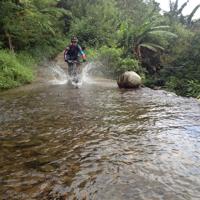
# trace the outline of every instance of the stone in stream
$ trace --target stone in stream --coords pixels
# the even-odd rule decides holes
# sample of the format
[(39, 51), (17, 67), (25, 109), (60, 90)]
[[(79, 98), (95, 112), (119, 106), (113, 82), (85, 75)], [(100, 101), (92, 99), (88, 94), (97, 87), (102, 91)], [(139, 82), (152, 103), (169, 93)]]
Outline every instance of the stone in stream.
[(138, 74), (133, 71), (128, 71), (119, 76), (118, 81), (117, 79), (117, 83), (119, 87), (120, 88), (138, 88), (142, 83), (141, 78)]

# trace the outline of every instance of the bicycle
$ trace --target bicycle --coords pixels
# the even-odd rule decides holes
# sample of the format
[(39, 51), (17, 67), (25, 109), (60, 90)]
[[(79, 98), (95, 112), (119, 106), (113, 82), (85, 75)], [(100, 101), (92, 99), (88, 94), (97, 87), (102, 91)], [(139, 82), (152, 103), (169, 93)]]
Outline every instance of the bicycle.
[(68, 65), (68, 72), (69, 78), (72, 84), (73, 85), (77, 86), (81, 84), (81, 69), (80, 64), (82, 64), (78, 61), (74, 60), (69, 60), (67, 61)]

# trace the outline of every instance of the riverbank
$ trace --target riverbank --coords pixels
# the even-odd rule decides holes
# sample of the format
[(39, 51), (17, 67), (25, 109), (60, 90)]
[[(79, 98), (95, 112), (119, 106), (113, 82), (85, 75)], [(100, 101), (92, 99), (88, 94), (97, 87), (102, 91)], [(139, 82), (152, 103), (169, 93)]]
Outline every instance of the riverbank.
[(80, 90), (70, 87), (66, 84), (56, 85), (44, 83), (41, 88), (37, 87), (26, 91), (8, 90), (8, 93), (0, 94), (0, 154), (1, 160), (0, 164), (1, 174), (0, 197), (11, 200), (18, 199), (22, 200), (33, 199), (39, 200), (54, 199), (103, 199), (107, 200), (118, 199), (130, 200), (133, 196), (139, 199), (194, 199), (200, 197), (200, 192), (196, 191), (196, 186), (200, 184), (200, 180), (197, 176), (200, 157), (199, 150), (199, 130), (200, 118), (199, 103), (193, 99), (183, 98), (161, 90), (156, 91), (146, 88), (138, 90), (119, 90), (114, 82), (104, 80), (93, 82), (87, 82)]
[[(57, 54), (54, 59), (43, 59), (43, 62), (36, 61), (33, 57), (28, 54), (16, 54), (10, 53), (6, 51), (0, 51), (0, 58), (1, 66), (1, 70), (7, 72), (2, 74), (4, 75), (0, 75), (0, 92), (5, 91), (9, 90), (7, 89), (12, 89), (11, 92), (15, 89), (15, 91), (31, 90), (35, 88), (40, 87), (48, 83), (48, 82), (56, 80), (57, 76), (55, 70), (61, 70), (59, 73), (63, 70), (66, 75), (67, 69), (67, 65), (63, 58), (63, 51)], [(165, 90), (171, 92), (175, 92), (166, 87), (153, 87), (153, 89), (158, 90)], [(198, 97), (195, 98), (199, 99)]]
[(3, 50), (0, 50), (0, 69), (1, 73), (0, 78), (0, 90), (4, 90), (17, 87), (25, 84), (30, 83), (35, 79), (36, 62), (34, 58), (28, 54), (23, 53), (17, 54), (15, 54), (11, 52)]
[(33, 87), (28, 85), (43, 83), (48, 79), (48, 67), (52, 65), (58, 65), (62, 67), (62, 68), (66, 68), (66, 64), (63, 59), (63, 52), (60, 53), (53, 59), (46, 57), (36, 59), (37, 56), (32, 56), (31, 54), (27, 53), (14, 53), (10, 51), (2, 50), (0, 50), (0, 73), (1, 71), (0, 78), (0, 92), (15, 88), (22, 86), (25, 88), (26, 87)]

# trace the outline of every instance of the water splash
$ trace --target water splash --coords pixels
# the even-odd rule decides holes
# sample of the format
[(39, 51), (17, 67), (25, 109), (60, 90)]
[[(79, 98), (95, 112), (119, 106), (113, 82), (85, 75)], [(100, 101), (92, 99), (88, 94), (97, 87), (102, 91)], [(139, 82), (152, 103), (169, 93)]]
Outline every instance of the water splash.
[(49, 67), (50, 72), (52, 76), (52, 80), (49, 81), (50, 83), (55, 84), (66, 84), (68, 81), (68, 77), (65, 71), (58, 65), (53, 65)]
[[(47, 69), (49, 69), (48, 72), (50, 74), (51, 80), (49, 82), (52, 84), (65, 84), (70, 81), (70, 78), (66, 71), (61, 67), (57, 64), (53, 64)], [(94, 70), (98, 68), (98, 65), (93, 62), (90, 62), (83, 66), (82, 74), (81, 75), (81, 79), (79, 85), (80, 86), (84, 83), (93, 83), (95, 82), (91, 75)]]
[(87, 64), (86, 64), (83, 69), (82, 74), (82, 80), (83, 82), (87, 82), (88, 83), (92, 81), (92, 79), (90, 75), (90, 71), (94, 68), (95, 68), (94, 62), (93, 64), (92, 62)]
[(86, 64), (83, 69), (82, 74), (82, 78), (83, 82), (87, 83), (91, 84), (89, 83), (94, 83), (96, 82), (94, 77), (102, 77), (102, 75), (99, 76), (100, 71), (99, 68), (100, 67), (102, 66), (98, 63), (94, 62), (89, 62), (91, 63)]

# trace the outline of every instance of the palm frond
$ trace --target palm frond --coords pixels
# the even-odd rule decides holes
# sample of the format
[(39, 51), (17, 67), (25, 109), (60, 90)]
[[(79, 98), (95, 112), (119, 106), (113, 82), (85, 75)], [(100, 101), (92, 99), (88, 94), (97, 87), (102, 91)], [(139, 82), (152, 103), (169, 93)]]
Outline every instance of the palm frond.
[(187, 21), (189, 25), (190, 23), (191, 25), (192, 19), (194, 15), (200, 7), (200, 4), (196, 6), (188, 17)]
[(173, 3), (171, 0), (169, 2), (170, 11), (172, 12), (173, 10), (173, 6), (174, 8)]
[(157, 49), (150, 45), (144, 43), (143, 45), (143, 43), (138, 46), (140, 47), (146, 48), (154, 52), (157, 52)]
[(164, 47), (157, 44), (149, 43), (147, 43), (157, 49), (162, 50), (160, 51), (164, 51), (166, 49)]
[(152, 31), (151, 31), (147, 34), (153, 35), (165, 37), (171, 38), (175, 38), (179, 37), (175, 34), (171, 32), (162, 30), (154, 30)]
[(177, 11), (178, 10), (178, 6), (179, 0), (176, 0), (174, 4), (174, 11)]
[(137, 35), (135, 35), (137, 38), (136, 44), (137, 42), (137, 44), (141, 43), (141, 41), (145, 38), (149, 31), (150, 33), (152, 25), (149, 21), (148, 23), (146, 23), (142, 24), (138, 30)]
[(159, 51), (157, 50), (161, 50), (164, 51), (164, 47), (162, 47), (162, 46), (151, 43), (143, 43), (138, 46), (145, 48), (146, 48), (152, 51), (157, 52)]
[(187, 0), (181, 7), (177, 12), (178, 15), (182, 13), (183, 10), (187, 5), (189, 1), (190, 0)]
[(168, 29), (171, 27), (169, 26), (165, 25), (167, 26), (160, 26), (152, 27), (150, 30), (150, 31), (155, 30)]

